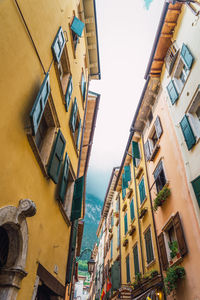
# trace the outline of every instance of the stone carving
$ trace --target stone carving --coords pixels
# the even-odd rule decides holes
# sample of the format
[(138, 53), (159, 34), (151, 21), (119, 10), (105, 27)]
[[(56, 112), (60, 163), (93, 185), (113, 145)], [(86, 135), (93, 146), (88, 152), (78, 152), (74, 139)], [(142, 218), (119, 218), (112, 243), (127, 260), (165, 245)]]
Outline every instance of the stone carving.
[(18, 212), (18, 218), (21, 217), (25, 218), (27, 217), (31, 217), (35, 215), (36, 213), (36, 206), (34, 202), (29, 199), (23, 199), (19, 201)]

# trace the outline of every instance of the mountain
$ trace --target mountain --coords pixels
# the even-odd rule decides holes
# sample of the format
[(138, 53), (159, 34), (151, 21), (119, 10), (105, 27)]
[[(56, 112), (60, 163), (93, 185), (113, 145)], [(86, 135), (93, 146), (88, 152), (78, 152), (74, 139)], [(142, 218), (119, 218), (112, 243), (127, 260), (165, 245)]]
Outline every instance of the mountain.
[[(94, 244), (97, 240), (96, 233), (100, 219), (103, 203), (100, 198), (92, 194), (87, 194), (86, 192), (86, 208), (85, 217), (84, 221), (85, 221), (83, 237), (82, 244), (82, 250), (87, 249), (85, 248), (93, 249)], [(90, 256), (90, 254), (86, 255), (83, 255), (81, 259), (84, 260), (88, 259)]]

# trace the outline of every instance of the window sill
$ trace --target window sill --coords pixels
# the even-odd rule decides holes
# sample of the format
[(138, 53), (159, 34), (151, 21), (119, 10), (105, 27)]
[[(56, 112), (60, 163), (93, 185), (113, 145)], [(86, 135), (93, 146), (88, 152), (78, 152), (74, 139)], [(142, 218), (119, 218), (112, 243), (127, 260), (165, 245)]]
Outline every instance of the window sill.
[(147, 264), (146, 268), (147, 266), (147, 270), (148, 269), (152, 267), (155, 263), (156, 262), (155, 258), (148, 264)]

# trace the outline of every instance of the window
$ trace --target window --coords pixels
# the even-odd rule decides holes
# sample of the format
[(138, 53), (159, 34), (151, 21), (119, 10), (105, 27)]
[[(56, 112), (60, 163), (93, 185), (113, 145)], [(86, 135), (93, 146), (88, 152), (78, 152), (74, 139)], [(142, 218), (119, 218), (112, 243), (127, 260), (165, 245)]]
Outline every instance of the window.
[(192, 184), (194, 191), (195, 194), (198, 202), (199, 208), (200, 206), (200, 176), (197, 177), (197, 178), (192, 181)]
[(72, 39), (73, 43), (74, 53), (75, 53), (79, 39), (82, 35), (82, 34), (85, 24), (75, 16), (74, 17), (74, 18), (71, 25)]
[(141, 155), (140, 152), (139, 143), (134, 141), (132, 141), (132, 151), (133, 163), (135, 167), (139, 167), (138, 166), (140, 162)]
[(130, 203), (130, 212), (131, 220), (132, 222), (135, 217), (134, 206), (134, 199), (132, 199)]
[(160, 192), (165, 185), (166, 184), (166, 180), (165, 173), (164, 173), (162, 161), (160, 161), (155, 170), (153, 174), (154, 176), (157, 192), (158, 193)]
[(69, 106), (73, 88), (72, 81), (72, 77), (71, 77), (69, 60), (66, 46), (66, 42), (65, 40), (63, 31), (61, 27), (60, 27), (57, 33), (51, 48), (52, 48), (53, 55), (56, 63), (55, 62), (57, 73), (57, 77), (58, 77), (62, 93), (65, 106), (66, 110), (68, 111)]
[(138, 248), (137, 244), (136, 244), (133, 249), (134, 266), (135, 277), (138, 273), (140, 273), (139, 266), (138, 250)]
[(126, 235), (128, 231), (128, 225), (127, 216), (127, 212), (124, 216), (124, 234)]
[(1, 226), (0, 227), (0, 246), (1, 244), (0, 251), (0, 269), (5, 266), (7, 261), (9, 250), (9, 238), (6, 230)]
[(190, 123), (189, 119), (187, 115), (185, 115), (181, 121), (180, 124), (183, 135), (188, 149), (189, 150), (193, 149), (192, 148), (196, 143), (196, 139)]
[(193, 131), (197, 139), (197, 141), (200, 137), (200, 85), (199, 85), (194, 95), (191, 103), (187, 111), (187, 115)]
[(70, 124), (70, 126), (73, 137), (76, 147), (77, 151), (79, 149), (79, 145), (81, 132), (81, 121), (80, 116), (78, 110), (77, 100), (75, 97), (71, 113)]
[(169, 75), (171, 74), (172, 70), (178, 54), (178, 48), (176, 44), (176, 42), (174, 42), (170, 47), (167, 52), (165, 59), (165, 62), (166, 68), (168, 71)]
[(82, 70), (81, 79), (81, 86), (80, 84), (81, 91), (83, 102), (85, 101), (86, 93), (86, 83), (83, 71)]
[(128, 182), (125, 177), (125, 173), (123, 173), (122, 176), (122, 199), (124, 199), (126, 195), (126, 188), (128, 188)]
[(146, 198), (146, 195), (144, 181), (144, 177), (143, 177), (140, 182), (139, 185), (140, 200), (141, 205)]
[(144, 236), (145, 240), (146, 252), (147, 264), (148, 264), (152, 261), (154, 260), (153, 246), (152, 244), (151, 231), (149, 226), (149, 229), (145, 232)]
[(30, 113), (30, 122), (31, 126), (27, 131), (27, 136), (36, 158), (42, 170), (44, 175), (47, 176), (47, 172), (46, 167), (48, 163), (52, 146), (53, 145), (56, 129), (56, 128), (60, 126), (53, 101), (50, 92), (50, 87), (49, 74), (47, 73), (37, 96), (32, 109)]
[(158, 242), (160, 250), (161, 255), (161, 259), (163, 270), (167, 270), (170, 261), (172, 260), (171, 253), (170, 245), (175, 241), (177, 242), (177, 253), (180, 253), (181, 257), (182, 257), (188, 253), (186, 252), (188, 252), (186, 243), (180, 217), (178, 211), (169, 221), (162, 231), (158, 237)]
[(130, 281), (130, 270), (129, 259), (129, 255), (127, 255), (126, 260), (126, 271), (127, 283), (131, 282)]
[(190, 70), (192, 66), (194, 59), (194, 58), (188, 47), (184, 44), (183, 44), (181, 49), (180, 54), (177, 59), (177, 63), (174, 72), (173, 78), (170, 82), (167, 87), (167, 91), (170, 98), (172, 104), (174, 104), (178, 98), (184, 87), (186, 81), (190, 73)]
[(126, 165), (128, 166), (124, 166), (124, 180), (126, 181), (126, 185), (128, 188), (128, 182), (132, 181), (131, 180), (131, 172), (130, 165)]
[(149, 137), (146, 142), (144, 146), (145, 150), (146, 161), (147, 160), (153, 160), (159, 149), (159, 147), (158, 142), (163, 132), (162, 127), (159, 116), (157, 116), (155, 121), (152, 127)]

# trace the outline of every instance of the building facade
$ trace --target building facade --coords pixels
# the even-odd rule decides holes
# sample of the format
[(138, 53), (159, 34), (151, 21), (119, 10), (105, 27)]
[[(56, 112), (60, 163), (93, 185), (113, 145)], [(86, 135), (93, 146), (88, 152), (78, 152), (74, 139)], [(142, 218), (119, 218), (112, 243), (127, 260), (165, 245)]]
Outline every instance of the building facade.
[[(77, 220), (84, 218), (84, 202), (85, 182), (91, 147), (87, 144), (85, 158), (82, 149), (84, 139), (93, 138), (99, 95), (88, 97), (89, 82), (93, 79), (100, 79), (96, 18), (94, 1), (50, 1), (47, 6), (44, 1), (29, 2), (17, 1), (1, 1), (0, 6), (0, 20), (1, 28), (6, 28), (1, 33), (1, 49), (0, 49), (2, 77), (1, 84), (2, 98), (1, 137), (5, 147), (1, 149), (1, 181), (0, 186), (2, 197), (0, 208), (0, 289), (1, 299), (45, 299), (51, 295), (56, 299), (64, 299), (67, 284), (71, 284), (73, 275), (72, 267), (75, 263), (76, 248), (81, 242), (82, 223)], [(93, 106), (92, 113), (87, 116), (87, 108)], [(86, 134), (86, 118), (91, 125)], [(71, 295), (70, 288), (65, 299)]]

